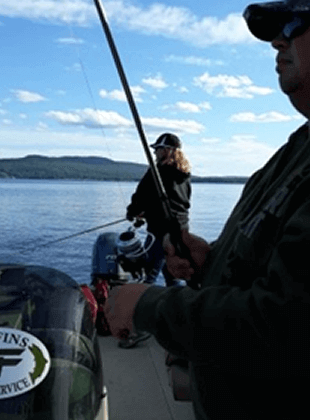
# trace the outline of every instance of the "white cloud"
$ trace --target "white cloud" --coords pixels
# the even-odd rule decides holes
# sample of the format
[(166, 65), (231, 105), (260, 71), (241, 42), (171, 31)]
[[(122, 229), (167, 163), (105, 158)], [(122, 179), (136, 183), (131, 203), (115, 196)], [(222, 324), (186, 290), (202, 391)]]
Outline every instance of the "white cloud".
[[(71, 112), (55, 111), (48, 111), (45, 115), (63, 125), (74, 126), (79, 126), (89, 128), (94, 128), (115, 129), (118, 131), (126, 129), (133, 129), (134, 125), (131, 121), (112, 111), (95, 110), (93, 109), (88, 108), (81, 110), (76, 110)], [(179, 120), (160, 118), (140, 118), (145, 129), (152, 131), (164, 131), (169, 130), (181, 133), (190, 133), (197, 134), (203, 131), (205, 126), (192, 120)]]
[(21, 1), (17, 0), (12, 0), (8, 1), (4, 0), (0, 0), (0, 15), (8, 17), (19, 18), (24, 18), (34, 20), (45, 20), (56, 23), (73, 23), (81, 25), (85, 25), (95, 17), (95, 11), (93, 5), (84, 0), (25, 0)]
[(220, 142), (221, 140), (220, 138), (214, 137), (211, 137), (207, 138), (202, 138), (201, 141), (202, 143), (209, 144), (215, 144)]
[(265, 87), (261, 87), (254, 85), (253, 81), (249, 77), (245, 75), (241, 76), (233, 76), (224, 74), (220, 74), (216, 76), (212, 76), (207, 72), (198, 77), (194, 77), (194, 85), (199, 87), (211, 95), (215, 95), (219, 97), (227, 97), (248, 99), (252, 99), (256, 95), (268, 95), (274, 92), (273, 89)]
[(75, 38), (72, 37), (68, 38), (58, 38), (56, 42), (60, 44), (71, 45), (79, 45), (84, 44), (85, 41), (79, 38)]
[(74, 63), (73, 65), (69, 67), (65, 67), (65, 70), (71, 72), (78, 72), (82, 71), (82, 67), (80, 63)]
[(2, 122), (3, 125), (11, 125), (12, 123), (13, 122), (9, 119), (3, 119)]
[(183, 86), (179, 87), (176, 89), (181, 93), (188, 93), (189, 91), (189, 89), (187, 87)]
[[(36, 129), (17, 130), (9, 126), (0, 125), (0, 143), (1, 157), (19, 157), (31, 154), (41, 154), (51, 156), (78, 155), (83, 156), (107, 156), (114, 160), (118, 160), (147, 163), (142, 147), (135, 131), (130, 129), (106, 131), (103, 136), (101, 132), (90, 130), (81, 130), (73, 132), (62, 127), (58, 130), (45, 129), (44, 134)], [(205, 138), (199, 134), (195, 143), (191, 142), (190, 132), (183, 129), (182, 122), (175, 121), (172, 129), (170, 124), (160, 121), (151, 121), (153, 129), (146, 130), (148, 143), (153, 143), (158, 136), (163, 132), (170, 129), (179, 134), (184, 141), (184, 147), (192, 165), (194, 175), (249, 175), (265, 163), (276, 150), (262, 142), (258, 141), (255, 136), (242, 134), (233, 136), (226, 142), (218, 138)]]
[(270, 111), (270, 112), (259, 114), (255, 114), (251, 112), (245, 112), (234, 114), (230, 117), (230, 121), (233, 122), (260, 123), (266, 123), (289, 122), (289, 121), (302, 119), (302, 115), (286, 115), (282, 113), (275, 111)]
[(214, 60), (202, 57), (194, 56), (182, 56), (170, 55), (165, 58), (166, 63), (167, 62), (174, 62), (178, 63), (183, 64), (198, 66), (203, 66), (207, 67), (215, 65), (220, 65), (221, 67), (225, 63), (221, 60)]
[(126, 8), (123, 1), (106, 2), (106, 8), (108, 12), (108, 16), (119, 24), (132, 30), (141, 31), (147, 34), (164, 36), (170, 38), (182, 40), (200, 47), (217, 44), (233, 44), (254, 42), (254, 38), (250, 33), (242, 16), (235, 13), (229, 15), (222, 19), (208, 16), (201, 18), (197, 17), (189, 8), (174, 6), (168, 6), (161, 3), (155, 3), (143, 9), (126, 1)]
[(67, 125), (82, 126), (89, 128), (105, 128), (128, 127), (132, 126), (132, 122), (115, 112), (111, 111), (94, 110), (89, 108), (87, 108), (83, 110), (77, 110), (73, 112), (53, 111), (49, 111), (46, 115), (47, 117), (55, 120), (59, 123), (63, 125)]
[(176, 102), (176, 104), (172, 105), (166, 105), (162, 108), (165, 109), (170, 109), (187, 113), (200, 113), (203, 111), (207, 110), (211, 110), (212, 108), (209, 102), (204, 102), (199, 104), (191, 103), (193, 102), (188, 102), (178, 101), (180, 102)]
[(20, 102), (27, 103), (34, 103), (44, 101), (47, 99), (41, 95), (41, 94), (24, 90), (13, 90), (13, 92), (15, 96)]
[[(254, 38), (250, 33), (241, 14), (233, 13), (221, 19), (210, 16), (198, 17), (189, 8), (176, 6), (168, 6), (162, 3), (155, 3), (148, 6), (139, 6), (134, 2), (122, 0), (106, 0), (104, 6), (109, 20), (128, 30), (180, 40), (201, 47), (217, 44), (236, 44), (253, 42)], [(75, 24), (83, 26), (98, 22), (98, 17), (93, 3), (86, 0), (0, 0), (0, 15), (8, 17), (15, 17), (43, 21), (58, 24)]]
[(236, 175), (249, 176), (269, 159), (275, 151), (275, 148), (271, 147), (265, 143), (257, 141), (256, 137), (251, 135), (241, 134), (232, 136), (228, 141), (224, 141), (218, 138), (209, 138), (202, 139), (201, 145), (191, 146), (187, 147), (189, 156), (193, 165), (193, 173), (200, 175), (214, 175), (223, 176)]
[(150, 86), (155, 89), (160, 90), (164, 89), (168, 87), (168, 84), (164, 81), (163, 77), (159, 74), (158, 75), (154, 77), (150, 77), (142, 79), (142, 82), (145, 84)]
[[(121, 101), (123, 102), (127, 102), (127, 99), (124, 91), (122, 90), (116, 90), (118, 89), (109, 92), (103, 89), (99, 91), (99, 94), (101, 98), (107, 98), (113, 100)], [(141, 94), (145, 93), (145, 91), (142, 87), (138, 86), (134, 86), (130, 88), (132, 94), (136, 102), (142, 102)]]
[(203, 131), (205, 127), (201, 124), (195, 121), (191, 120), (179, 120), (160, 118), (142, 118), (142, 121), (146, 128), (148, 128), (152, 130), (157, 129), (163, 131), (172, 131), (178, 133), (187, 133), (198, 134)]
[(0, 109), (0, 115), (4, 115), (7, 114), (7, 111), (2, 109)]
[(48, 125), (42, 122), (39, 122), (37, 125), (36, 130), (39, 131), (46, 131), (48, 129)]

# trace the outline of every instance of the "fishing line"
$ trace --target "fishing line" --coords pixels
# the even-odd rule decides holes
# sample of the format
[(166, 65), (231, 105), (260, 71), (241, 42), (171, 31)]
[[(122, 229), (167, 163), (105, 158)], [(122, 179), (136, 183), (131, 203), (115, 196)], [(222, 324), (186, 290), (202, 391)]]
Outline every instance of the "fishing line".
[[(79, 63), (84, 79), (92, 104), (94, 110), (98, 115), (99, 109), (97, 106), (91, 85), (90, 81), (87, 74), (86, 68), (82, 59), (80, 50), (78, 42), (75, 46), (76, 53)], [(113, 155), (107, 141), (106, 134), (103, 127), (100, 124), (98, 128), (100, 131), (106, 147), (108, 156), (112, 159)], [(125, 209), (127, 201), (123, 191), (120, 185), (119, 180), (116, 180), (121, 197), (124, 204)], [(68, 24), (68, 28), (71, 36), (75, 40), (79, 38), (76, 35), (72, 26)], [(118, 172), (120, 171), (118, 168)]]
[(8, 255), (22, 254), (34, 251), (34, 250), (52, 245), (71, 239), (78, 236), (81, 236), (88, 233), (101, 229), (125, 222), (128, 219), (124, 218), (103, 225), (88, 229), (80, 232), (50, 241), (44, 244), (39, 244), (33, 247), (24, 250), (13, 252), (15, 253), (11, 253)]

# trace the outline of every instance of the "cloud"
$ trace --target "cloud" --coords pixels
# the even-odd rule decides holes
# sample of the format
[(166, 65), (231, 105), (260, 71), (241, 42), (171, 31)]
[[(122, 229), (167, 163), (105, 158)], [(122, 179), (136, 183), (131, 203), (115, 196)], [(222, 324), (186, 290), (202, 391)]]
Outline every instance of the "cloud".
[[(71, 112), (55, 111), (48, 111), (45, 115), (63, 125), (72, 126), (80, 126), (93, 129), (94, 128), (115, 129), (119, 130), (126, 129), (133, 129), (133, 122), (112, 111), (95, 110), (93, 109), (87, 108), (82, 110), (76, 110)], [(205, 129), (203, 125), (192, 120), (179, 120), (160, 118), (141, 118), (141, 122), (145, 128), (151, 131), (161, 131), (170, 130), (181, 133), (192, 133), (196, 134), (201, 132)]]
[[(127, 99), (124, 91), (115, 89), (115, 90), (109, 92), (103, 89), (99, 91), (99, 93), (100, 97), (123, 102), (127, 102)], [(132, 94), (136, 102), (142, 102), (141, 94), (145, 93), (145, 91), (142, 87), (138, 86), (134, 86), (130, 88)]]
[(270, 112), (259, 114), (255, 114), (251, 112), (246, 112), (234, 114), (230, 117), (230, 121), (233, 122), (259, 123), (269, 123), (288, 122), (293, 120), (297, 120), (302, 119), (302, 115), (286, 115), (282, 113), (275, 111), (270, 111)]
[(42, 122), (38, 122), (36, 129), (38, 131), (43, 132), (41, 131), (46, 131), (48, 129), (48, 125)]
[[(60, 130), (46, 129), (41, 125), (31, 129), (14, 129), (14, 127), (1, 125), (0, 120), (0, 148), (1, 158), (21, 157), (31, 154), (39, 154), (47, 156), (93, 156), (108, 157), (116, 161), (123, 161), (147, 164), (147, 160), (139, 139), (136, 132), (133, 130), (104, 131), (104, 136), (101, 131), (89, 130), (81, 130), (74, 132), (62, 126)], [(162, 131), (158, 130), (147, 135), (148, 143), (153, 143)], [(40, 131), (40, 127), (44, 130), (44, 134)]]
[[(1, 155), (8, 157), (20, 157), (30, 154), (39, 154), (53, 156), (76, 155), (91, 155), (103, 156), (107, 155), (105, 148), (106, 137), (102, 136), (102, 133), (89, 130), (82, 131), (75, 133), (66, 131), (62, 126), (60, 131), (52, 131), (44, 128), (44, 124), (40, 123), (35, 129), (27, 129), (20, 130), (7, 127), (1, 129), (0, 142)], [(118, 152), (121, 148), (121, 144), (113, 132), (113, 138), (109, 138), (109, 147), (115, 151), (115, 156), (111, 157), (114, 159), (119, 157)], [(123, 139), (124, 150), (126, 148), (126, 144)], [(127, 156), (132, 151), (127, 149)], [(135, 142), (137, 145), (137, 140), (135, 137)], [(41, 134), (44, 129), (44, 135)], [(123, 155), (125, 157), (126, 149)]]
[(67, 125), (82, 126), (89, 128), (105, 128), (128, 127), (132, 127), (132, 122), (115, 112), (111, 111), (94, 110), (89, 108), (82, 110), (77, 110), (73, 112), (54, 111), (50, 111), (46, 113), (47, 117), (52, 119), (63, 125)]
[(178, 133), (185, 133), (198, 134), (202, 132), (205, 128), (202, 124), (192, 120), (179, 120), (160, 118), (142, 118), (142, 121), (146, 128), (149, 128), (150, 130), (159, 129), (162, 131), (172, 131)]
[(188, 154), (193, 163), (193, 173), (200, 175), (210, 175), (227, 176), (231, 175), (248, 176), (264, 164), (275, 152), (275, 148), (269, 146), (268, 144), (257, 141), (256, 137), (252, 135), (243, 134), (239, 134), (231, 137), (227, 142), (219, 138), (204, 138), (199, 146), (187, 146)]
[(50, 21), (48, 22), (59, 24), (59, 23), (85, 25), (95, 18), (95, 9), (91, 4), (84, 0), (22, 0), (24, 1), (16, 0), (12, 0), (8, 1), (4, 0), (0, 0), (0, 15), (13, 18), (24, 18), (32, 20)]
[[(233, 13), (221, 19), (210, 16), (199, 17), (188, 8), (176, 6), (168, 6), (159, 2), (146, 6), (139, 6), (128, 0), (106, 0), (104, 5), (109, 21), (115, 22), (121, 27), (127, 30), (143, 33), (150, 35), (161, 36), (173, 39), (177, 39), (199, 47), (205, 47), (216, 44), (239, 44), (255, 42), (254, 38), (250, 33), (241, 14)], [(93, 3), (85, 0), (0, 0), (0, 15), (8, 17), (45, 21), (57, 24), (74, 24), (82, 26), (98, 23), (98, 17)]]
[(188, 93), (189, 91), (189, 89), (188, 88), (184, 86), (181, 86), (176, 89), (181, 93)]
[(215, 96), (220, 97), (228, 97), (235, 98), (252, 99), (256, 95), (268, 95), (274, 92), (274, 90), (270, 88), (265, 87), (261, 87), (254, 85), (253, 81), (246, 75), (242, 76), (233, 76), (224, 74), (220, 74), (216, 76), (212, 76), (207, 72), (198, 77), (194, 77), (194, 85), (199, 87), (208, 93)]
[(200, 47), (205, 47), (216, 44), (233, 44), (254, 42), (254, 38), (250, 33), (242, 16), (236, 13), (231, 14), (222, 19), (209, 16), (201, 18), (197, 17), (189, 8), (174, 6), (168, 6), (161, 3), (155, 3), (144, 9), (127, 2), (125, 8), (123, 0), (106, 2), (106, 8), (108, 12), (108, 16), (119, 24), (133, 30), (145, 33), (151, 35), (158, 35), (174, 39), (178, 39)]
[(170, 55), (166, 57), (165, 56), (165, 61), (168, 62), (174, 62), (182, 64), (198, 66), (203, 66), (207, 67), (215, 65), (220, 65), (221, 67), (225, 63), (221, 60), (214, 60), (196, 56), (182, 56)]
[(12, 120), (8, 119), (3, 119), (2, 122), (3, 125), (11, 125), (12, 124)]
[(82, 71), (82, 67), (80, 63), (74, 63), (73, 65), (69, 67), (65, 67), (65, 70), (71, 72), (78, 72)]
[(205, 102), (198, 104), (197, 104), (190, 102), (186, 102), (178, 101), (180, 102), (176, 102), (176, 104), (172, 105), (167, 105), (163, 106), (163, 109), (170, 109), (187, 113), (200, 113), (206, 110), (211, 110), (212, 108), (209, 102)]
[(27, 103), (34, 103), (43, 101), (48, 100), (40, 94), (37, 93), (24, 90), (13, 90), (13, 92), (15, 96), (20, 102)]
[(55, 41), (60, 44), (71, 45), (77, 45), (84, 44), (85, 42), (83, 39), (70, 37), (71, 38), (60, 38)]
[(214, 137), (211, 137), (207, 138), (202, 138), (201, 141), (202, 143), (209, 144), (215, 144), (220, 142), (221, 140), (220, 138)]
[(158, 90), (162, 90), (168, 87), (168, 84), (164, 81), (163, 77), (159, 74), (157, 76), (153, 77), (146, 78), (142, 79), (142, 82), (147, 85), (151, 86), (153, 88)]

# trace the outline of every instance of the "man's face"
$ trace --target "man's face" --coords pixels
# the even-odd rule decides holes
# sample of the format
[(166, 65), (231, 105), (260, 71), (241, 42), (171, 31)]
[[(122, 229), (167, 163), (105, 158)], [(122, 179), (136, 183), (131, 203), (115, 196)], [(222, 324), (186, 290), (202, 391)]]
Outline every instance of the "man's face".
[(310, 95), (310, 27), (303, 34), (288, 41), (281, 33), (272, 42), (272, 46), (278, 51), (277, 58), (277, 65), (276, 69), (279, 75), (279, 81), (282, 91), (291, 97), (293, 95), (298, 98), (300, 94), (302, 98), (305, 94)]

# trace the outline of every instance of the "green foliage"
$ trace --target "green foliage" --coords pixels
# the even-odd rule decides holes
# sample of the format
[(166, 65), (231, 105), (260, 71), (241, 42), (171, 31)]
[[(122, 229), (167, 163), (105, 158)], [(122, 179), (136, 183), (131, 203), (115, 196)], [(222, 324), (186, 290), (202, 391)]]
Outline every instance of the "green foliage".
[(87, 180), (122, 181), (139, 181), (147, 169), (146, 165), (124, 162), (115, 162), (106, 158), (86, 157), (70, 157), (52, 158), (34, 155), (31, 155), (24, 158), (14, 159), (0, 159), (0, 177), (7, 177), (21, 179), (64, 179)]
[[(23, 158), (13, 159), (0, 159), (0, 178), (33, 179), (61, 179), (84, 180), (121, 181), (139, 181), (147, 170), (148, 166), (141, 164), (126, 162), (117, 162), (106, 158), (94, 157), (73, 157), (67, 156), (58, 158), (54, 158), (36, 155), (30, 155)], [(247, 177), (204, 177), (192, 176), (192, 182), (217, 183), (246, 183)]]

